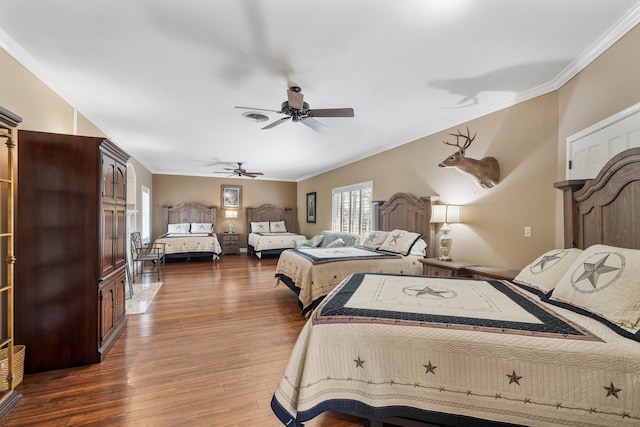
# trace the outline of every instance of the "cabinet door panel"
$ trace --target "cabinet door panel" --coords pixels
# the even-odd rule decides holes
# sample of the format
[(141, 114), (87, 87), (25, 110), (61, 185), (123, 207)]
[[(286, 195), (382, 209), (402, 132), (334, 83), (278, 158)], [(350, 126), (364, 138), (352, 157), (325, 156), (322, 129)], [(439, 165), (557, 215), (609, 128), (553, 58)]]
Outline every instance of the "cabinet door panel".
[(124, 318), (126, 314), (126, 273), (123, 273), (117, 277), (115, 282), (116, 298), (115, 317), (115, 321), (116, 325), (120, 324)]
[(115, 208), (115, 218), (114, 216), (115, 226), (114, 235), (115, 241), (113, 247), (114, 252), (113, 257), (113, 263), (115, 268), (118, 268), (126, 264), (126, 211), (124, 206)]
[(101, 266), (101, 276), (105, 276), (115, 269), (115, 262), (114, 258), (115, 246), (116, 225), (117, 217), (115, 208), (112, 206), (103, 206), (102, 213), (102, 223), (103, 231), (102, 235)]
[(126, 205), (127, 198), (126, 187), (127, 182), (126, 173), (126, 165), (125, 165), (116, 161), (115, 165), (114, 176), (114, 184), (115, 200), (117, 204)]
[(110, 339), (111, 334), (113, 334), (116, 328), (116, 318), (115, 314), (116, 300), (116, 289), (115, 282), (111, 281), (109, 283), (105, 284), (99, 288), (100, 298), (100, 348)]
[(116, 163), (115, 159), (103, 154), (102, 159), (102, 194), (103, 202), (110, 203), (115, 203), (115, 193), (116, 171)]

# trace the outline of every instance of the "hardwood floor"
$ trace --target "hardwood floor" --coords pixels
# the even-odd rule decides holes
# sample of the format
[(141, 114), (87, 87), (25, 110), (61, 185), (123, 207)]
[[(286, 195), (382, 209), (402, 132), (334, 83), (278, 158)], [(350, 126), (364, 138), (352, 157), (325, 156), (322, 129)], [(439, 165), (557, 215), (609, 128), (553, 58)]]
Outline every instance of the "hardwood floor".
[[(163, 279), (164, 283), (145, 314), (129, 315), (128, 325), (102, 363), (78, 368), (27, 375), (17, 390), (23, 397), (0, 422), (1, 426), (187, 426), (264, 427), (281, 425), (270, 409), (270, 400), (288, 361), (290, 352), (305, 321), (301, 316), (294, 293), (283, 284), (274, 288), (276, 259), (259, 259), (253, 256), (227, 255), (218, 262), (167, 263)], [(365, 420), (327, 412), (307, 423), (306, 427), (348, 427), (369, 425)], [(154, 281), (156, 275), (146, 274), (142, 280)]]

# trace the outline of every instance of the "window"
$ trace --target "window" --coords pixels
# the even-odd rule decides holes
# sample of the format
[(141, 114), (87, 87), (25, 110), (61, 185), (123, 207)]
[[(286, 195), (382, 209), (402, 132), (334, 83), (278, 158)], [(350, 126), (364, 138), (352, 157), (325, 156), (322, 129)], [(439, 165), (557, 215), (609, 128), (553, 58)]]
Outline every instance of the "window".
[(362, 239), (365, 239), (371, 230), (372, 223), (371, 212), (371, 206), (373, 195), (373, 181), (366, 182), (338, 188), (332, 189), (332, 231), (355, 233), (360, 235)]
[(151, 236), (151, 200), (150, 189), (145, 186), (141, 186), (141, 191), (142, 195), (141, 200), (141, 211), (142, 221), (141, 228), (142, 226), (141, 235), (142, 241), (149, 244)]

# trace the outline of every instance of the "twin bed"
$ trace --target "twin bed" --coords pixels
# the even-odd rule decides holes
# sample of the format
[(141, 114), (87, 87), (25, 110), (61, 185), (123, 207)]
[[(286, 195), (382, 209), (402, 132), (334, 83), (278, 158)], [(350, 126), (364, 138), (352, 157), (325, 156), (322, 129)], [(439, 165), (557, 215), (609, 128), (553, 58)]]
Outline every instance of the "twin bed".
[[(434, 247), (431, 243), (434, 226), (430, 224), (431, 210), (431, 201), (429, 197), (418, 198), (406, 193), (396, 193), (386, 202), (378, 207), (376, 220), (379, 230), (363, 242), (363, 246), (326, 248), (298, 248), (285, 251), (281, 254), (276, 267), (276, 278), (298, 294), (298, 303), (303, 315), (308, 315), (336, 285), (351, 273), (360, 272), (379, 272), (403, 274), (421, 274), (423, 265), (418, 261), (427, 254), (427, 249), (431, 255)], [(412, 246), (419, 237), (427, 244), (415, 253), (411, 252)], [(401, 248), (395, 245), (387, 247), (382, 245), (387, 239), (393, 243), (405, 241)], [(376, 250), (382, 246), (389, 250)]]
[(281, 208), (271, 204), (264, 204), (257, 207), (250, 207), (246, 209), (246, 215), (248, 235), (248, 254), (256, 256), (260, 258), (264, 256), (278, 256), (285, 250), (295, 247), (295, 241), (307, 239), (304, 235), (289, 231), (294, 230), (293, 217), (293, 211), (289, 208)]
[(155, 240), (155, 244), (160, 244), (164, 247), (166, 259), (184, 259), (188, 261), (199, 258), (204, 258), (216, 261), (222, 252), (220, 243), (215, 233), (215, 228), (217, 216), (215, 206), (210, 207), (197, 203), (183, 203), (175, 206), (163, 206), (164, 233)]
[(594, 180), (557, 183), (565, 197), (565, 247), (541, 255), (521, 271), (514, 281), (431, 277), (368, 272), (350, 274), (321, 301), (301, 332), (285, 372), (272, 398), (272, 410), (285, 426), (298, 426), (325, 411), (337, 411), (370, 419), (373, 426), (381, 426), (383, 420), (396, 425), (417, 425), (417, 421), (448, 425), (617, 426), (640, 426), (640, 249), (640, 225), (637, 220), (640, 209), (640, 148), (631, 149), (612, 158)]

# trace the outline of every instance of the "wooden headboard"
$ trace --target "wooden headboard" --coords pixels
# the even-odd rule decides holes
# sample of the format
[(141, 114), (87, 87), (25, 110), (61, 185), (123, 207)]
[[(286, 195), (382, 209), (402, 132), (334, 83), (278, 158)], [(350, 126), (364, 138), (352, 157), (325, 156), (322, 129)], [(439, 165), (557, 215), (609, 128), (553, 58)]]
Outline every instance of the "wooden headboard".
[(597, 176), (590, 180), (571, 180), (559, 182), (553, 185), (563, 191), (564, 215), (564, 246), (568, 248), (575, 247), (583, 249), (595, 244), (603, 244), (625, 248), (640, 249), (640, 178), (640, 147), (629, 149), (620, 153), (607, 162)]
[(291, 232), (295, 232), (293, 222), (293, 212), (291, 208), (284, 208), (278, 207), (272, 204), (264, 204), (257, 207), (246, 207), (246, 214), (247, 226), (246, 230), (251, 231), (251, 222), (274, 221), (285, 221), (287, 231)]
[(197, 222), (202, 223), (210, 223), (214, 224), (214, 230), (216, 225), (217, 213), (217, 208), (214, 206), (206, 206), (196, 202), (192, 203), (183, 203), (173, 206), (163, 206), (163, 216), (164, 226), (163, 233), (167, 231), (168, 224), (183, 223), (193, 223)]
[(377, 209), (378, 210), (377, 229), (384, 231), (390, 231), (394, 229), (400, 229), (420, 233), (427, 244), (427, 256), (431, 257), (435, 256), (435, 226), (430, 223), (431, 215), (431, 197), (427, 196), (418, 198), (408, 193), (396, 193), (390, 197), (387, 201), (380, 204)]

